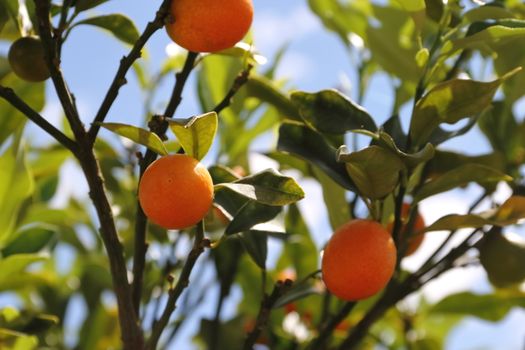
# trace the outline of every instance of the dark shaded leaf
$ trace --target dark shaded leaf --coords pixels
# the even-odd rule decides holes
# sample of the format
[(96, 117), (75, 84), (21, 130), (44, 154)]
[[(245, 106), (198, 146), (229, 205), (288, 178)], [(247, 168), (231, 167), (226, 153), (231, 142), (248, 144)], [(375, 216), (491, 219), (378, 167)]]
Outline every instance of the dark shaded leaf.
[(359, 190), (359, 193), (371, 199), (378, 199), (383, 198), (394, 190), (398, 183), (400, 172), (406, 168), (397, 155), (385, 148), (373, 145), (356, 152), (349, 153), (344, 145), (338, 151), (338, 161), (344, 162), (349, 175)]
[(294, 124), (284, 123), (279, 130), (278, 150), (290, 153), (299, 157), (317, 166), (335, 181), (344, 188), (353, 191), (357, 190), (355, 186), (348, 176), (344, 165), (336, 161), (336, 149), (330, 146), (321, 135), (310, 129), (304, 126)]
[(281, 210), (281, 208), (277, 206), (272, 206), (263, 204), (250, 200), (237, 212), (224, 231), (225, 235), (229, 235), (248, 230), (258, 224), (266, 222), (273, 219)]
[(301, 116), (306, 123), (315, 129), (321, 132), (336, 134), (343, 134), (347, 131), (355, 129), (363, 129), (371, 131), (375, 131), (377, 128), (372, 118), (364, 108), (358, 105), (336, 90), (324, 90), (316, 93), (294, 92), (291, 96), (291, 100), (297, 108)]

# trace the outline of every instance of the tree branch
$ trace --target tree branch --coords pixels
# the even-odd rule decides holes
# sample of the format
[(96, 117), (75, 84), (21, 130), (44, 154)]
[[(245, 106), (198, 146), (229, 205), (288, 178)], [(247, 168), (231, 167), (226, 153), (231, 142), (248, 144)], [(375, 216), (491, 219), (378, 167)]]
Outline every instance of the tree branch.
[(327, 348), (326, 344), (330, 339), (331, 335), (338, 325), (340, 323), (348, 316), (354, 307), (358, 302), (347, 302), (339, 311), (339, 312), (328, 320), (323, 326), (319, 333), (318, 337), (313, 340), (307, 348), (313, 350), (322, 350)]
[(77, 140), (84, 138), (85, 130), (75, 106), (73, 98), (68, 88), (60, 69), (60, 58), (58, 55), (58, 46), (52, 35), (52, 27), (50, 21), (50, 0), (34, 0), (37, 14), (39, 30), (39, 34), (43, 44), (47, 63), (56, 92), (64, 111), (66, 117)]
[(199, 256), (204, 252), (204, 248), (210, 247), (210, 241), (204, 237), (204, 225), (202, 221), (197, 224), (197, 228), (194, 243), (192, 248), (183, 267), (175, 287), (170, 289), (167, 303), (161, 316), (154, 324), (151, 335), (146, 348), (149, 350), (155, 350), (158, 342), (163, 331), (167, 325), (172, 314), (176, 308), (177, 300), (189, 283), (189, 278), (192, 270)]
[(45, 119), (37, 112), (24, 102), (11, 88), (5, 87), (0, 85), (0, 96), (3, 98), (38, 126), (45, 131), (57, 141), (73, 153), (76, 153), (78, 147), (77, 144)]
[[(146, 239), (146, 233), (147, 219), (138, 201), (137, 206), (135, 226), (134, 242), (133, 271), (132, 293), (133, 297), (133, 304), (136, 314), (139, 314), (140, 304), (142, 293), (143, 276), (145, 265), (145, 260), (148, 247)], [(182, 70), (176, 74), (176, 82), (168, 105), (165, 112), (165, 117), (171, 117), (175, 112), (182, 99), (182, 93), (187, 80), (194, 66), (195, 61), (198, 55), (197, 53), (189, 52)], [(157, 157), (156, 153), (148, 149), (144, 157), (140, 160), (139, 181), (147, 168)], [(152, 130), (162, 138), (168, 127), (168, 123), (160, 123), (158, 130)]]
[(104, 121), (110, 109), (118, 94), (121, 87), (127, 83), (125, 76), (127, 72), (135, 61), (141, 56), (141, 50), (152, 35), (158, 30), (164, 26), (165, 19), (169, 12), (170, 0), (164, 0), (156, 14), (154, 21), (149, 22), (144, 31), (134, 45), (129, 54), (121, 59), (119, 68), (107, 93), (92, 123), (88, 132), (88, 137), (91, 143), (94, 143), (100, 128), (100, 123)]
[(276, 283), (272, 292), (270, 295), (265, 294), (261, 303), (258, 315), (254, 326), (252, 330), (248, 333), (243, 346), (243, 350), (252, 350), (255, 343), (259, 337), (261, 332), (266, 326), (268, 322), (271, 311), (274, 305), (280, 297), (284, 295), (289, 290), (292, 285), (292, 281), (288, 279), (284, 281), (279, 281)]
[(241, 71), (235, 79), (230, 89), (226, 95), (223, 99), (213, 110), (217, 113), (219, 113), (230, 105), (233, 97), (244, 84), (248, 81), (249, 75), (253, 67), (250, 63), (245, 69)]

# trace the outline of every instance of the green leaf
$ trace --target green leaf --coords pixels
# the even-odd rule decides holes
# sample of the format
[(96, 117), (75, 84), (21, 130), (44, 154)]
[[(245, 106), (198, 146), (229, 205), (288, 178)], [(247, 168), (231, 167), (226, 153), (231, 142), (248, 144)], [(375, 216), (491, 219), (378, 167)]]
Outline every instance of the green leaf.
[(226, 228), (224, 234), (229, 235), (240, 232), (249, 230), (258, 224), (266, 222), (273, 219), (281, 211), (281, 207), (267, 205), (255, 202), (256, 201), (249, 200), (235, 215)]
[(108, 1), (110, 0), (77, 0), (75, 6), (75, 12), (79, 13), (79, 12), (87, 10), (95, 7)]
[(246, 87), (248, 96), (255, 97), (264, 102), (266, 102), (278, 109), (284, 118), (298, 121), (302, 121), (302, 120), (297, 109), (287, 96), (280, 92), (268, 79), (261, 76), (251, 75), (246, 83)]
[(0, 260), (0, 291), (11, 290), (24, 286), (28, 287), (17, 282), (26, 277), (31, 275), (26, 270), (28, 266), (36, 262), (42, 261), (46, 259), (46, 257), (42, 255), (30, 254), (15, 254)]
[(498, 19), (504, 19), (515, 18), (516, 15), (511, 11), (503, 7), (498, 6), (494, 6), (494, 3), (489, 3), (489, 4), (471, 9), (463, 14), (463, 19), (472, 22), (476, 22), (483, 21), (491, 19), (495, 20)]
[(107, 30), (113, 34), (116, 38), (127, 44), (132, 45), (137, 41), (140, 35), (134, 23), (127, 17), (123, 15), (119, 14), (112, 14), (108, 15), (93, 17), (80, 21), (71, 26), (74, 27), (80, 25), (89, 25), (96, 26), (103, 29)]
[(465, 186), (471, 182), (475, 182), (481, 185), (484, 185), (501, 181), (511, 181), (512, 178), (498, 170), (484, 165), (469, 163), (453, 169), (422, 185), (416, 193), (414, 197), (414, 201), (418, 202), (430, 196), (456, 188)]
[(239, 234), (240, 241), (252, 259), (261, 269), (266, 270), (266, 262), (268, 251), (267, 243), (268, 239), (268, 235), (256, 232), (244, 232)]
[(279, 308), (288, 304), (294, 302), (301, 300), (307, 297), (312, 295), (321, 294), (319, 289), (307, 282), (301, 283), (295, 283), (286, 293), (277, 300), (273, 306), (273, 308)]
[[(43, 109), (45, 102), (45, 83), (28, 83), (18, 78), (13, 74), (8, 74), (1, 82), (2, 85), (11, 87), (16, 92), (18, 96), (34, 109), (34, 110), (39, 112)], [(0, 145), (2, 145), (14, 132), (25, 124), (27, 120), (27, 117), (21, 113), (5, 100), (0, 98)]]
[[(406, 153), (399, 149), (394, 140), (390, 135), (383, 131), (379, 131), (376, 135), (373, 135), (374, 140), (373, 144), (377, 144), (382, 146), (394, 152), (404, 163), (408, 168), (413, 168), (422, 163), (426, 162), (431, 159), (434, 155), (435, 150), (432, 144), (428, 143), (418, 152), (410, 154)], [(368, 133), (364, 133), (368, 135)]]
[(2, 256), (7, 257), (14, 254), (31, 253), (37, 253), (48, 244), (55, 235), (56, 228), (48, 225), (41, 225), (39, 226), (26, 228), (19, 232), (15, 233), (16, 238), (12, 241), (2, 250), (1, 249)]
[(22, 204), (34, 191), (34, 180), (26, 159), (26, 153), (23, 149), (19, 149), (19, 145), (13, 140), (13, 144), (0, 155), (0, 168), (2, 172), (0, 176), (0, 248), (4, 247), (11, 239), (16, 222), (19, 210)]
[(222, 183), (215, 185), (215, 190), (219, 191), (226, 188), (256, 202), (273, 206), (281, 206), (293, 203), (304, 198), (304, 192), (294, 179), (290, 177), (282, 175), (273, 169), (269, 169), (262, 172), (243, 178), (231, 183)]
[(0, 328), (0, 344), (4, 346), (10, 350), (32, 350), (38, 348), (38, 339), (36, 336), (32, 336), (2, 328)]
[(349, 153), (345, 145), (338, 150), (338, 160), (345, 163), (346, 168), (349, 175), (359, 190), (360, 194), (372, 199), (379, 199), (383, 198), (394, 190), (398, 183), (400, 172), (406, 169), (401, 160), (391, 151), (381, 147), (373, 145), (356, 152)]
[(287, 152), (303, 159), (312, 164), (316, 165), (335, 181), (344, 188), (353, 191), (357, 188), (350, 179), (345, 169), (344, 165), (336, 161), (336, 149), (329, 145), (324, 137), (307, 127), (289, 123), (283, 123), (279, 130), (279, 136), (277, 148), (280, 151)]
[(487, 273), (489, 279), (494, 286), (502, 288), (516, 286), (525, 281), (525, 240), (520, 236), (516, 234), (509, 234), (503, 235), (500, 228), (496, 228), (487, 233), (488, 237), (479, 248), (479, 259), (481, 264)]
[(184, 150), (188, 155), (200, 161), (208, 152), (214, 140), (218, 125), (218, 117), (216, 112), (210, 112), (205, 114), (186, 119), (170, 119), (169, 122), (170, 128), (176, 136)]
[(323, 195), (324, 203), (328, 212), (329, 219), (332, 229), (335, 230), (341, 226), (349, 220), (350, 220), (351, 216), (349, 204), (346, 198), (346, 191), (327, 175), (319, 169), (313, 166), (312, 173), (321, 186)]
[(306, 224), (297, 205), (292, 203), (289, 207), (285, 217), (285, 230), (290, 237), (284, 246), (283, 251), (279, 260), (277, 270), (283, 270), (291, 266), (295, 269), (298, 278), (303, 278), (310, 274), (318, 269), (318, 264), (319, 252), (314, 242)]
[(364, 108), (358, 105), (336, 90), (325, 90), (315, 93), (295, 92), (291, 94), (291, 100), (297, 108), (301, 116), (309, 126), (321, 132), (336, 134), (343, 134), (347, 131), (355, 129), (363, 129), (371, 131), (375, 131), (377, 128), (372, 118)]
[(423, 0), (396, 0), (406, 11), (413, 12), (414, 12), (426, 9), (425, 1)]
[(511, 309), (517, 306), (525, 307), (525, 296), (521, 295), (512, 296), (495, 294), (480, 295), (469, 292), (463, 292), (448, 296), (432, 307), (430, 311), (434, 313), (468, 315), (474, 316), (489, 321), (496, 322), (501, 320), (509, 313)]
[(500, 207), (495, 210), (489, 210), (476, 214), (459, 215), (455, 214), (445, 216), (439, 219), (435, 222), (421, 231), (430, 231), (453, 230), (461, 228), (479, 228), (486, 225), (501, 226), (505, 226), (518, 223), (520, 220), (525, 219), (525, 196), (512, 196), (503, 203)]
[(125, 124), (117, 123), (102, 123), (99, 125), (121, 136), (129, 139), (150, 149), (160, 155), (167, 155), (168, 153), (163, 143), (159, 137), (154, 133), (144, 129), (134, 126)]
[(414, 146), (423, 144), (428, 141), (430, 137), (439, 124), (443, 123), (454, 124), (460, 120), (480, 113), (489, 106), (496, 91), (503, 81), (511, 76), (520, 70), (519, 68), (508, 73), (502, 77), (491, 82), (481, 82), (477, 81), (456, 79), (447, 81), (439, 84), (434, 87), (416, 104), (411, 121), (409, 133), (411, 137)]
[(493, 47), (504, 44), (513, 40), (525, 37), (525, 21), (510, 21), (503, 22), (508, 25), (493, 25), (472, 35), (452, 41), (451, 50), (445, 54), (450, 54), (458, 50), (465, 49), (479, 49), (483, 51), (491, 51)]
[(219, 51), (212, 53), (215, 55), (221, 55), (228, 56), (237, 57), (245, 59), (246, 57), (250, 61), (262, 65), (268, 62), (267, 58), (259, 54), (255, 51), (253, 46), (247, 43), (239, 42), (232, 47), (224, 50)]

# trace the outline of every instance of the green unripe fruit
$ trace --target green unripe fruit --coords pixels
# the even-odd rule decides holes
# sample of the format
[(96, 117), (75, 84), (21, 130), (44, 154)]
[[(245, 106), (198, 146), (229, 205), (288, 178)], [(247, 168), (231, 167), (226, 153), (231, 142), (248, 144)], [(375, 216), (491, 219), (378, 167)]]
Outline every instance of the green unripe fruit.
[(14, 73), (21, 79), (31, 82), (40, 82), (46, 80), (50, 75), (45, 59), (43, 46), (40, 38), (33, 36), (28, 36), (16, 40), (11, 46), (8, 53), (8, 61)]

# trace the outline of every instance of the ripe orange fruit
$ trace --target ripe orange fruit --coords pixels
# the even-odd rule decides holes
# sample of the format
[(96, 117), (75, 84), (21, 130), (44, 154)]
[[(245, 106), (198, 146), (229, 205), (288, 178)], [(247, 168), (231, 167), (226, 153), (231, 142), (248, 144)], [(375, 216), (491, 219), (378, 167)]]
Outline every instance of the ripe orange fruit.
[(171, 4), (170, 13), (172, 17), (172, 21), (165, 26), (168, 34), (173, 41), (182, 47), (190, 51), (197, 52), (214, 52), (226, 49), (232, 47), (245, 36), (251, 25), (253, 17), (253, 7), (252, 0), (173, 0)]
[(46, 80), (50, 75), (45, 59), (43, 46), (39, 37), (33, 36), (18, 38), (11, 46), (8, 53), (8, 61), (14, 73), (21, 79), (31, 82), (38, 82)]
[(167, 229), (180, 229), (194, 225), (206, 215), (212, 203), (214, 190), (211, 176), (206, 168), (197, 160), (186, 155), (177, 154), (159, 158), (146, 169), (140, 182), (138, 194), (140, 204), (147, 217), (156, 224)]
[[(412, 255), (419, 247), (422, 243), (424, 239), (424, 234), (418, 234), (411, 237), (408, 241), (408, 245), (406, 250), (405, 255), (406, 256)], [(403, 223), (400, 233), (400, 240), (402, 241), (407, 229), (407, 222), (410, 208), (410, 204), (406, 203), (403, 203), (401, 212), (401, 216)], [(425, 222), (422, 216), (417, 212), (413, 227), (412, 232), (416, 232), (422, 229), (426, 226)], [(392, 235), (394, 222), (393, 221), (387, 225), (387, 229)]]
[(367, 298), (377, 293), (384, 288), (393, 275), (396, 263), (396, 248), (390, 233), (381, 225), (375, 221), (362, 219), (354, 219), (337, 229), (332, 236), (325, 248), (322, 260), (322, 277), (329, 291), (338, 297), (348, 301), (353, 301)]

